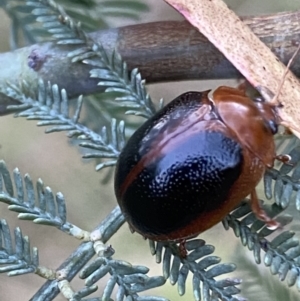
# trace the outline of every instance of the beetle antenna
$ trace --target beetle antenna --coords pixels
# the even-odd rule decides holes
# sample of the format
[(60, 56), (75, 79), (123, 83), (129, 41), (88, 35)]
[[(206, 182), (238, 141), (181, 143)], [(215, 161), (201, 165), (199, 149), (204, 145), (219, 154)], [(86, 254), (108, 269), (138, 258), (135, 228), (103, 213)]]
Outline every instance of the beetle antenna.
[(291, 65), (294, 60), (300, 49), (300, 43), (299, 43), (297, 48), (293, 55), (289, 61), (287, 65), (283, 76), (279, 85), (279, 87), (276, 94), (275, 95), (271, 103), (279, 105), (278, 104), (278, 98), (280, 94), (280, 92), (285, 80), (288, 73)]

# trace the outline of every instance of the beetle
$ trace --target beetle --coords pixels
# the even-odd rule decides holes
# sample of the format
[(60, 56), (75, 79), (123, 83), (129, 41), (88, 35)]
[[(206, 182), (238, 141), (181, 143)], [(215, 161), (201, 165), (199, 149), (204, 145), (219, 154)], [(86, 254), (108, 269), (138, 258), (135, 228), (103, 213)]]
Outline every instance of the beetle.
[(260, 206), (255, 189), (266, 169), (272, 167), (275, 159), (283, 159), (276, 155), (273, 136), (277, 131), (277, 127), (280, 122), (275, 106), (262, 101), (255, 101), (246, 96), (245, 92), (239, 89), (222, 86), (215, 90), (210, 98), (209, 91), (185, 93), (176, 98), (149, 119), (133, 134), (120, 154), (115, 171), (115, 192), (117, 200), (124, 215), (131, 228), (145, 237), (157, 241), (181, 241), (195, 236), (217, 224), (247, 196), (250, 195), (252, 209), (258, 218), (266, 222), (269, 227), (278, 227), (278, 223), (267, 216)]

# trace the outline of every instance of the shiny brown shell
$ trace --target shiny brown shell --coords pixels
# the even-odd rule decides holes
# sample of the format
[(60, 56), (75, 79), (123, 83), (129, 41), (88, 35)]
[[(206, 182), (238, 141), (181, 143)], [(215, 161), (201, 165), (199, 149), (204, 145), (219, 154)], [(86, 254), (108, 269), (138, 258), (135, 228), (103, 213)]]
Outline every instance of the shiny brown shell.
[(185, 93), (175, 99), (141, 126), (128, 141), (119, 158), (115, 174), (115, 194), (126, 219), (133, 229), (148, 238), (155, 240), (181, 240), (197, 235), (219, 222), (247, 196), (253, 191), (263, 175), (266, 167), (272, 166), (275, 156), (272, 125), (276, 120), (276, 112), (266, 104), (254, 102), (239, 90), (227, 87), (219, 87), (213, 94), (212, 101), (208, 96), (209, 91)]

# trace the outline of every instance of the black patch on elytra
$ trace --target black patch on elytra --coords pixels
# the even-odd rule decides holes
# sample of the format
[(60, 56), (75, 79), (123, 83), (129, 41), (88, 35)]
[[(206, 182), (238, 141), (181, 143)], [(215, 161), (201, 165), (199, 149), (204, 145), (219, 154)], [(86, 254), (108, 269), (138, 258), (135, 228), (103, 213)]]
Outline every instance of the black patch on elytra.
[[(235, 141), (218, 132), (200, 132), (190, 137), (183, 143), (145, 168), (129, 186), (123, 196), (119, 196), (125, 216), (141, 232), (155, 235), (166, 234), (177, 230), (187, 225), (199, 216), (206, 212), (210, 212), (218, 208), (226, 199), (230, 189), (240, 175), (243, 161), (241, 146)], [(116, 183), (122, 183), (130, 170), (126, 168), (126, 159), (120, 173), (116, 171)], [(137, 153), (127, 153), (127, 163), (140, 159)]]

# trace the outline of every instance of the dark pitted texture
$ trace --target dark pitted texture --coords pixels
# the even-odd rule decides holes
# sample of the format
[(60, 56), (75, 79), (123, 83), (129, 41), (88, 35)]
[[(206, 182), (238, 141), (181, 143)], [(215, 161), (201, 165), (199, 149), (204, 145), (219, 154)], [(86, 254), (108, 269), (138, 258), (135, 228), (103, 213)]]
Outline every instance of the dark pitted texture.
[[(214, 131), (214, 128), (223, 130), (223, 125), (213, 113), (210, 116), (210, 121), (202, 120), (203, 115), (199, 110), (202, 106), (202, 93), (190, 92), (176, 99), (155, 116), (138, 129), (128, 142), (119, 159), (115, 176), (115, 190), (118, 201), (128, 222), (141, 233), (158, 235), (170, 233), (186, 226), (193, 220), (204, 214), (218, 209), (221, 203), (225, 202), (230, 189), (240, 175), (243, 163), (242, 149), (239, 143), (232, 139), (225, 136), (223, 132)], [(206, 124), (210, 125), (208, 130)]]
[[(154, 234), (166, 234), (183, 227), (203, 213), (217, 209), (221, 203), (225, 201), (229, 190), (240, 174), (242, 162), (241, 148), (236, 142), (223, 136), (221, 133), (201, 133), (192, 137), (185, 143), (143, 169), (143, 170), (127, 189), (121, 198), (125, 215), (134, 226), (142, 232)], [(128, 172), (117, 176), (124, 177)], [(133, 152), (132, 157), (138, 157)]]

